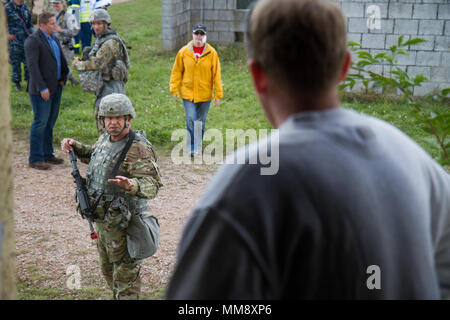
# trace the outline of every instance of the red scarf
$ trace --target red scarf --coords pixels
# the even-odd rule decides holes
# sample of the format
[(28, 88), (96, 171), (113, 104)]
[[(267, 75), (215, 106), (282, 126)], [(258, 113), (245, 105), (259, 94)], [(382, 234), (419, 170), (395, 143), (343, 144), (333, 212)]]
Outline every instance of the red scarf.
[(204, 46), (200, 47), (196, 47), (194, 46), (193, 48), (194, 52), (194, 56), (198, 59), (199, 59), (204, 49)]

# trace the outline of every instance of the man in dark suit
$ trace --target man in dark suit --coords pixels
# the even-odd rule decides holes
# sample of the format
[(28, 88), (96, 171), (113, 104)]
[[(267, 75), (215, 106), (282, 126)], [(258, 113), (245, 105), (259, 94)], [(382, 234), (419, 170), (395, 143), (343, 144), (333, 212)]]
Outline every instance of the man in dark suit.
[(30, 78), (27, 88), (30, 97), (34, 115), (34, 120), (31, 126), (30, 133), (30, 148), (29, 163), (30, 167), (41, 170), (46, 170), (50, 169), (50, 164), (59, 164), (63, 163), (63, 159), (54, 157), (53, 144), (53, 128), (56, 122), (59, 111), (62, 89), (67, 79), (68, 73), (67, 63), (62, 52), (60, 45), (54, 34), (56, 31), (56, 19), (53, 13), (43, 12), (38, 18), (40, 28), (31, 35), (25, 43), (25, 52), (29, 70)]

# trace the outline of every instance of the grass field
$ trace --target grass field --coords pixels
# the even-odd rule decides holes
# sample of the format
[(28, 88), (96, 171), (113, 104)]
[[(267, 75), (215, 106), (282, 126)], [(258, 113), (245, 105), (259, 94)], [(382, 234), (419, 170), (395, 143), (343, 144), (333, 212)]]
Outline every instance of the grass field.
[[(131, 47), (130, 54), (132, 65), (127, 86), (127, 94), (134, 104), (138, 116), (132, 127), (145, 130), (149, 139), (159, 149), (167, 150), (176, 144), (171, 138), (172, 131), (184, 128), (184, 111), (181, 101), (177, 105), (170, 94), (168, 85), (170, 73), (176, 52), (166, 52), (161, 49), (161, 0), (138, 0), (113, 6), (109, 10), (113, 21), (112, 25)], [(247, 68), (245, 51), (242, 46), (215, 46), (218, 51), (221, 62), (224, 88), (224, 98), (218, 107), (211, 107), (207, 122), (207, 128), (215, 128), (223, 131), (234, 128), (245, 129), (271, 128), (257, 102)], [(60, 114), (54, 132), (55, 144), (65, 136), (88, 142), (94, 142), (97, 136), (93, 119), (95, 98), (93, 94), (82, 92), (79, 86), (75, 87), (67, 86), (63, 93)], [(343, 106), (381, 118), (400, 128), (416, 141), (435, 158), (439, 157), (440, 152), (432, 136), (422, 129), (411, 114), (406, 104), (388, 102), (378, 98), (371, 102), (343, 102)], [(28, 130), (32, 121), (32, 112), (28, 95), (24, 92), (17, 93), (12, 90), (11, 103), (13, 129)], [(445, 108), (428, 103), (427, 108)]]
[[(169, 90), (169, 77), (176, 52), (164, 52), (161, 47), (161, 0), (136, 0), (131, 2), (112, 6), (109, 10), (113, 21), (112, 27), (127, 41), (127, 45), (132, 47), (130, 55), (132, 65), (127, 86), (127, 93), (134, 105), (137, 113), (137, 118), (133, 123), (134, 128), (145, 130), (149, 139), (159, 152), (168, 152), (178, 141), (171, 141), (172, 132), (177, 129), (183, 129), (185, 118), (182, 103), (175, 104)], [(222, 68), (222, 78), (224, 86), (224, 99), (218, 107), (211, 106), (206, 127), (220, 129), (225, 135), (225, 129), (267, 129), (271, 128), (258, 104), (247, 68), (245, 51), (242, 46), (215, 46), (219, 54)], [(84, 142), (94, 142), (97, 137), (97, 132), (94, 120), (94, 104), (95, 98), (93, 94), (82, 92), (80, 87), (67, 86), (63, 93), (60, 114), (54, 132), (55, 146), (63, 137), (71, 137)], [(360, 101), (349, 99), (342, 103), (344, 107), (349, 108), (386, 120), (403, 131), (417, 142), (435, 158), (439, 159), (440, 151), (433, 137), (419, 125), (406, 104), (377, 98)], [(23, 91), (18, 93), (12, 90), (11, 99), (12, 123), (13, 128), (25, 136), (29, 130), (33, 117), (29, 96)], [(25, 283), (18, 283), (19, 299), (64, 299), (63, 293), (57, 290), (30, 288)], [(88, 299), (104, 294), (97, 288), (89, 288), (79, 292), (78, 299)], [(161, 298), (163, 288), (157, 288), (145, 298), (151, 299)], [(424, 102), (425, 109), (449, 108), (447, 106)]]

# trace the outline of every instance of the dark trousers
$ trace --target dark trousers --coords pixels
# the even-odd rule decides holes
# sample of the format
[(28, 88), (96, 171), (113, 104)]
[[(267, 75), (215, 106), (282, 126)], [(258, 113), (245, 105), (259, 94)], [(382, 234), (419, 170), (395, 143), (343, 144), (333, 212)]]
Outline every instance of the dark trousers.
[(21, 65), (23, 62), (24, 68), (24, 80), (28, 81), (29, 76), (28, 71), (25, 55), (24, 46), (23, 44), (9, 44), (9, 60), (12, 67), (12, 82), (16, 83), (22, 81), (22, 72)]
[(80, 29), (81, 29), (79, 33), (79, 38), (81, 42), (82, 50), (86, 47), (92, 46), (91, 45), (93, 32), (91, 26), (92, 25), (88, 22), (81, 22), (80, 25)]
[(60, 103), (62, 91), (62, 87), (58, 85), (56, 91), (51, 95), (49, 100), (45, 101), (40, 95), (30, 95), (34, 118), (30, 131), (30, 146), (29, 163), (32, 164), (42, 162), (55, 157), (53, 147), (53, 129), (59, 114)]

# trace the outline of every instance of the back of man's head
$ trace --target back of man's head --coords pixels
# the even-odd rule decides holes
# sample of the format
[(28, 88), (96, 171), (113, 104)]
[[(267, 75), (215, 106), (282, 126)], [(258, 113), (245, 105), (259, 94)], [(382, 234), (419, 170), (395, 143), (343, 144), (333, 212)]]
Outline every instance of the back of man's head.
[(336, 85), (341, 72), (346, 52), (346, 21), (339, 7), (327, 0), (260, 0), (253, 8), (249, 17), (247, 35), (247, 46), (249, 58), (255, 60), (266, 74), (272, 78), (281, 86), (294, 93), (299, 92), (318, 93)]

